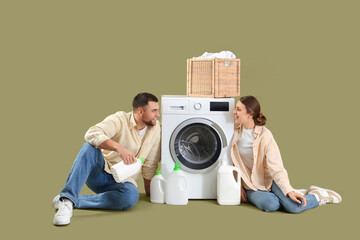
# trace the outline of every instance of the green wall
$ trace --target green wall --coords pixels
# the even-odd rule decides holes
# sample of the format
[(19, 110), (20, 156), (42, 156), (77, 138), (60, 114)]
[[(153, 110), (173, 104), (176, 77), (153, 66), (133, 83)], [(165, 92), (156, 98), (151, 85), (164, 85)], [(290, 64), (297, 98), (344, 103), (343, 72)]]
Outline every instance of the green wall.
[[(72, 235), (88, 237), (109, 231), (105, 222), (95, 220), (86, 228), (71, 227), (55, 231), (51, 223), (53, 215), (50, 205), (52, 198), (61, 190), (76, 154), (84, 141), (83, 137), (86, 130), (110, 114), (120, 110), (130, 111), (132, 96), (141, 91), (153, 92), (156, 96), (186, 94), (186, 59), (208, 52), (231, 51), (241, 60), (241, 95), (255, 95), (262, 104), (262, 111), (268, 119), (267, 127), (272, 131), (279, 146), (293, 187), (302, 188), (313, 184), (337, 190), (345, 200), (332, 215), (333, 208), (327, 208), (328, 216), (320, 220), (331, 222), (330, 227), (323, 226), (319, 229), (329, 238), (354, 230), (351, 220), (358, 212), (355, 201), (359, 198), (357, 172), (359, 166), (358, 143), (359, 63), (359, 1), (155, 1), (0, 1), (1, 43), (0, 47), (1, 109), (1, 137), (2, 161), (1, 174), (3, 217), (5, 221), (3, 234), (24, 235), (37, 232), (50, 239)], [(305, 234), (308, 229), (301, 229), (291, 224), (287, 216), (283, 228), (274, 222), (269, 214), (257, 213), (259, 218), (266, 221), (284, 236)], [(229, 212), (229, 219), (199, 218), (209, 226), (204, 236), (210, 238), (217, 227), (216, 221), (238, 221), (241, 217), (241, 210), (235, 215)], [(161, 229), (161, 221), (168, 221), (151, 215), (160, 223), (137, 233), (144, 237), (150, 232), (154, 234), (177, 232), (175, 229)], [(245, 219), (258, 220), (245, 216), (239, 228), (243, 234), (268, 234), (246, 228)], [(302, 221), (313, 223), (315, 231), (318, 221), (309, 216)], [(139, 220), (142, 225), (149, 226), (151, 219)], [(178, 225), (179, 233), (188, 234)], [(186, 216), (180, 216), (186, 226)]]

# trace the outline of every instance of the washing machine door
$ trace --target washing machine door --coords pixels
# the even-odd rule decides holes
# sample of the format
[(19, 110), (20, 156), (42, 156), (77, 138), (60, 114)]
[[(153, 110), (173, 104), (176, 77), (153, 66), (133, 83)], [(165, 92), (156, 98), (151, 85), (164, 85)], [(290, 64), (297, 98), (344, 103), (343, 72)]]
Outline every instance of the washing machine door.
[(227, 145), (227, 141), (226, 136), (221, 127), (208, 119), (202, 118), (193, 118), (185, 121), (178, 125), (171, 135), (170, 142), (170, 153), (175, 162), (179, 162), (183, 170), (193, 173), (203, 173), (211, 170), (218, 165), (218, 160), (224, 154), (224, 149)]

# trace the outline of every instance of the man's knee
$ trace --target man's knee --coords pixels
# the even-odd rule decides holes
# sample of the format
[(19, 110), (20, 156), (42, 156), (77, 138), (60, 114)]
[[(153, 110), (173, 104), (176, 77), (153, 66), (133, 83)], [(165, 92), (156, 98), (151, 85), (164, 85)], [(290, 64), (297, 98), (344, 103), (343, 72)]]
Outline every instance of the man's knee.
[(139, 193), (137, 189), (134, 184), (130, 183), (128, 183), (129, 187), (127, 188), (127, 192), (126, 194), (127, 198), (127, 203), (124, 205), (127, 205), (126, 209), (129, 209), (133, 207), (138, 202), (139, 198)]
[(127, 205), (126, 209), (130, 209), (135, 206), (136, 202), (137, 203), (139, 199), (139, 194), (137, 190), (135, 191), (131, 194), (130, 193), (127, 199), (128, 201), (127, 200)]
[(101, 151), (101, 150), (94, 147), (94, 146), (87, 142), (85, 142), (82, 147), (79, 153), (81, 155), (88, 156), (88, 157), (92, 156), (96, 156), (97, 157)]
[(97, 151), (98, 149), (94, 147), (94, 146), (87, 142), (85, 142), (82, 147), (82, 150), (87, 151)]
[(135, 205), (138, 201), (139, 197), (139, 193), (135, 185), (129, 182), (125, 182), (125, 187), (122, 188), (118, 190), (118, 191), (121, 196), (121, 198), (117, 204), (116, 202), (116, 207), (114, 207), (118, 210), (126, 210), (130, 209), (135, 206)]

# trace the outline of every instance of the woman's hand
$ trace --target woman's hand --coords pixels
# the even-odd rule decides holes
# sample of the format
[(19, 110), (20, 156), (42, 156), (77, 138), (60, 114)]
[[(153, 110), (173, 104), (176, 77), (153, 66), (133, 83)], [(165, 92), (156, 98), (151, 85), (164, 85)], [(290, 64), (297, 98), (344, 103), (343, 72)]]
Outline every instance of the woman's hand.
[(297, 193), (293, 191), (292, 191), (288, 193), (288, 197), (289, 197), (294, 201), (297, 203), (301, 204), (301, 201), (298, 199), (302, 199), (303, 203), (303, 206), (306, 206), (306, 199), (301, 193)]
[(241, 202), (247, 202), (247, 198), (246, 191), (244, 188), (245, 187), (240, 187), (242, 188), (241, 191)]

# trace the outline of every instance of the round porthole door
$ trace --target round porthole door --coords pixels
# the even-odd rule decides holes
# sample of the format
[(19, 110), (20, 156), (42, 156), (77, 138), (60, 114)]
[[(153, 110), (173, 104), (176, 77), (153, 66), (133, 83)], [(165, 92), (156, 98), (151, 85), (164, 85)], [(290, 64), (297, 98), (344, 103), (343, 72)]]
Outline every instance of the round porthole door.
[(185, 121), (178, 125), (173, 132), (170, 139), (170, 152), (175, 162), (180, 162), (181, 168), (188, 172), (197, 173), (208, 172), (216, 166), (219, 159), (223, 153), (223, 148), (228, 145), (225, 135), (220, 126), (209, 120), (204, 118), (193, 118)]

